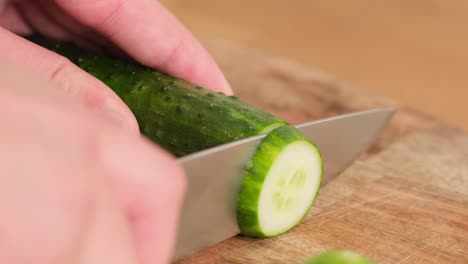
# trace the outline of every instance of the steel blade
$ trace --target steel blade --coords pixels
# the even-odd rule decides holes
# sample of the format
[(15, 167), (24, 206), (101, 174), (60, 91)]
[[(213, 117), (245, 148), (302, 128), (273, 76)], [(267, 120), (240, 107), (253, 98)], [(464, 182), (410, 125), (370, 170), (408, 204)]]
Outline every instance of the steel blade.
[[(239, 233), (236, 217), (236, 198), (242, 179), (244, 166), (253, 153), (264, 135), (260, 135), (198, 152), (179, 159), (187, 175), (187, 192), (181, 214), (174, 258), (178, 259), (201, 249), (220, 242)], [(343, 115), (302, 124), (296, 126), (311, 140), (316, 144), (322, 153), (324, 160), (324, 178), (321, 186), (328, 183), (350, 164), (372, 141), (394, 112), (390, 109), (377, 109), (368, 111)]]
[(329, 182), (352, 163), (372, 142), (378, 133), (387, 123), (395, 111), (389, 108), (384, 109), (377, 109), (363, 112), (353, 113), (305, 123), (295, 126), (305, 135), (318, 147), (321, 152), (323, 159), (324, 172), (323, 173), (322, 186)]

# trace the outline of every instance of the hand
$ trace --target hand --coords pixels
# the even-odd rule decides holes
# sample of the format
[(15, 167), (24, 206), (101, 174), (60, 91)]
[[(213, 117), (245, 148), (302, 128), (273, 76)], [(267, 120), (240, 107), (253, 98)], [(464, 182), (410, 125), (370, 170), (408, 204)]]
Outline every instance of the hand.
[(205, 87), (231, 94), (232, 92), (215, 62), (200, 44), (181, 23), (158, 2), (154, 0), (18, 0), (12, 1), (0, 0), (0, 25), (8, 30), (0, 29), (0, 61), (12, 61), (44, 76), (61, 88), (77, 96), (88, 106), (103, 111), (111, 118), (119, 120), (124, 126), (138, 132), (136, 122), (132, 114), (114, 93), (102, 83), (75, 66), (62, 57), (37, 46), (11, 33), (26, 34), (36, 32), (59, 39), (72, 41), (85, 47), (111, 49), (116, 46), (140, 62), (144, 64)]
[(151, 0), (64, 0), (48, 1), (44, 0), (0, 1), (0, 42), (0, 113), (9, 113), (0, 117), (0, 159), (0, 263), (137, 263), (159, 263), (168, 261), (174, 242), (176, 225), (184, 187), (183, 173), (172, 157), (136, 135), (131, 135), (114, 127), (124, 126), (135, 132), (139, 131), (134, 117), (118, 97), (106, 86), (62, 57), (14, 35), (36, 32), (93, 48), (118, 47), (142, 63), (203, 86), (230, 94), (231, 90), (214, 62), (197, 41), (158, 2)]
[(184, 176), (174, 158), (143, 139), (118, 129), (119, 124), (90, 111), (76, 102), (42, 76), (35, 77), (34, 73), (25, 71), (14, 64), (0, 64), (0, 200), (0, 263), (18, 264), (23, 263), (50, 264), (54, 263), (87, 264), (141, 264), (168, 263), (174, 243), (177, 221), (184, 191)]

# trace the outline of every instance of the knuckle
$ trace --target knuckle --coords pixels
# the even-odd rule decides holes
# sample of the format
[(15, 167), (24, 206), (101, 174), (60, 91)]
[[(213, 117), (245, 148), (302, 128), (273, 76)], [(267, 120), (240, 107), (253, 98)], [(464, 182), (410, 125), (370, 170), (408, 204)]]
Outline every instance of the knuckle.
[(59, 84), (60, 86), (68, 92), (71, 86), (71, 85), (70, 81), (68, 77), (71, 69), (72, 69), (73, 65), (70, 60), (62, 56), (58, 56), (55, 61), (55, 62), (51, 64), (51, 67), (49, 75), (49, 81)]
[[(125, 4), (125, 0), (114, 0), (110, 1), (103, 1), (106, 5), (96, 6), (97, 13), (101, 16), (90, 17), (89, 22), (90, 26), (97, 28), (101, 28), (103, 29), (112, 28), (108, 26), (117, 21), (118, 21), (119, 15), (123, 9)], [(107, 35), (112, 35), (109, 31)]]
[(69, 94), (78, 95), (82, 96), (84, 101), (92, 106), (92, 104), (100, 104), (104, 99), (103, 89), (98, 89), (100, 84), (98, 81), (83, 74), (84, 72), (77, 66), (71, 62), (71, 60), (63, 56), (58, 55), (50, 65), (48, 71), (48, 81), (56, 85), (61, 90)]
[[(167, 49), (165, 53), (167, 53), (161, 57), (161, 55), (157, 58), (159, 58), (159, 62), (157, 66), (158, 68), (169, 69), (175, 66), (176, 65), (180, 64), (179, 61), (181, 60), (181, 56), (182, 56), (185, 49), (184, 41), (177, 39), (178, 40), (173, 40), (173, 45), (171, 45), (171, 48)], [(144, 56), (150, 58), (155, 57), (148, 54), (148, 56)]]

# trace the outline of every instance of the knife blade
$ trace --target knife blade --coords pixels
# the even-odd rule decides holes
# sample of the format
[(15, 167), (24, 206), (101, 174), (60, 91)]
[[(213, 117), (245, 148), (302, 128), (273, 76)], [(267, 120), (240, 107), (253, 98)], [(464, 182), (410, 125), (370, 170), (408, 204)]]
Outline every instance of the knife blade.
[[(261, 135), (237, 141), (192, 154), (179, 159), (179, 162), (186, 171), (188, 186), (184, 203), (182, 208), (176, 245), (174, 259), (178, 259), (192, 253), (227, 239), (239, 233), (236, 216), (236, 200), (242, 179), (244, 166), (254, 152), (256, 147), (265, 135)], [(386, 124), (395, 110), (388, 108), (352, 113), (305, 123), (295, 126), (311, 140), (318, 147), (322, 154), (324, 169), (322, 187), (328, 183), (353, 162), (372, 142), (378, 133)]]

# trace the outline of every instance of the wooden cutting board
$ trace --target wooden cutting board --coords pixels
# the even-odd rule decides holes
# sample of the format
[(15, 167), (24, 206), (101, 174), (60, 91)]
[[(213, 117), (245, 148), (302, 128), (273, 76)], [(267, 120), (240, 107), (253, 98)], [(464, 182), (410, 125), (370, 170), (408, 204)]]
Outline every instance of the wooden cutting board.
[(365, 255), (379, 263), (468, 263), (468, 137), (459, 130), (389, 99), (353, 88), (313, 69), (306, 68), (281, 58), (275, 57), (217, 40), (210, 39), (202, 41), (218, 61), (238, 96), (275, 114), (293, 124), (355, 111), (386, 106), (394, 107), (399, 110), (391, 122), (365, 154), (335, 180), (321, 190), (317, 200), (308, 218), (293, 230), (279, 237), (267, 239), (253, 239), (241, 237), (234, 237), (181, 260), (180, 263), (299, 263), (310, 256), (331, 249), (349, 249)]

